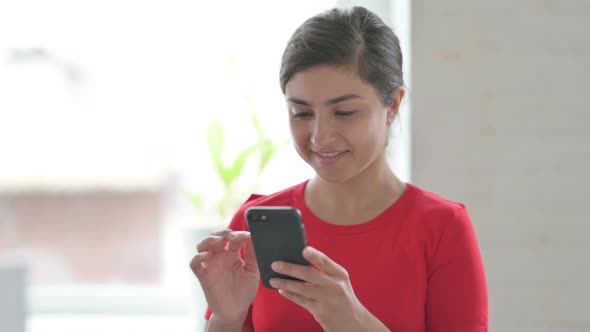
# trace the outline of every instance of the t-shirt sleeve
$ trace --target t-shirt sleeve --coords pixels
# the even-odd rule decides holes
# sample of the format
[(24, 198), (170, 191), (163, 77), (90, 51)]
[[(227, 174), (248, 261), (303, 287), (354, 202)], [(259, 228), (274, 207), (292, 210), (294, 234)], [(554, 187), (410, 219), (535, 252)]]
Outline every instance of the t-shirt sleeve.
[[(247, 204), (257, 198), (262, 197), (261, 195), (252, 194), (246, 201), (238, 210), (234, 215), (229, 225), (228, 224), (228, 228), (234, 231), (242, 231), (248, 229), (245, 220), (244, 214), (247, 208)], [(247, 316), (244, 322), (244, 326), (253, 326), (252, 317), (252, 306), (250, 306)], [(207, 308), (205, 314), (205, 319), (208, 321), (212, 314), (211, 308)]]
[(432, 332), (488, 332), (488, 305), (487, 288), (483, 263), (473, 226), (465, 207), (461, 205), (453, 209), (451, 214), (446, 213), (437, 218), (449, 220), (438, 220), (442, 225), (439, 238), (428, 264), (428, 284), (426, 310), (427, 331)]

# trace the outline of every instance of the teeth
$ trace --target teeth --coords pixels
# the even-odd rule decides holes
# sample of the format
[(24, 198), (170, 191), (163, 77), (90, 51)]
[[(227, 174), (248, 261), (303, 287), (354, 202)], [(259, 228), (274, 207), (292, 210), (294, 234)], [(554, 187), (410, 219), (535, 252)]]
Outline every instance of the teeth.
[(320, 153), (318, 152), (319, 155), (323, 157), (333, 157), (341, 153), (338, 152), (326, 153)]

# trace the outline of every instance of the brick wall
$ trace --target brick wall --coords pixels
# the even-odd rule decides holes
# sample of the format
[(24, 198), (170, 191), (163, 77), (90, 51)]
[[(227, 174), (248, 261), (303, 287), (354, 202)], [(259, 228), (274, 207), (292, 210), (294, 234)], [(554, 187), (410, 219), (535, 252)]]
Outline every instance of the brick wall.
[(31, 264), (31, 282), (35, 284), (95, 283), (118, 282), (140, 284), (159, 282), (161, 271), (161, 241), (162, 213), (161, 194), (157, 192), (128, 192), (90, 191), (86, 192), (58, 193), (48, 192), (6, 193), (0, 194), (0, 254), (12, 253), (27, 257)]

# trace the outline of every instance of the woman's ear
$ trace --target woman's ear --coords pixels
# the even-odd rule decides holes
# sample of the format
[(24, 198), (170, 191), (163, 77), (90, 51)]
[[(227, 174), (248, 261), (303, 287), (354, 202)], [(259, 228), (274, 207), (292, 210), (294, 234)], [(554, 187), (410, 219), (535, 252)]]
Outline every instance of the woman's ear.
[(405, 95), (405, 89), (402, 85), (393, 92), (393, 96), (391, 104), (389, 108), (388, 107), (387, 120), (387, 125), (390, 125), (397, 114), (398, 114), (401, 103), (402, 102)]

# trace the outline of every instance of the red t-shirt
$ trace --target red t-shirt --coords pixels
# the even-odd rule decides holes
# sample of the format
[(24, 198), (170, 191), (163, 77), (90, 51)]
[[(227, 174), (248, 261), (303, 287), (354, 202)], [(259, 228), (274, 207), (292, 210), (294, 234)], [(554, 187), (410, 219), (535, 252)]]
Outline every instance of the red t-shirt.
[[(373, 220), (360, 224), (347, 226), (330, 224), (316, 217), (305, 204), (304, 193), (306, 182), (274, 194), (266, 196), (253, 195), (236, 213), (229, 226), (231, 230), (247, 230), (244, 212), (250, 206), (260, 205), (271, 206), (292, 206), (301, 210), (308, 244), (323, 252), (348, 271), (351, 283), (357, 297), (364, 306), (393, 332), (401, 331), (456, 332), (488, 332), (488, 302), (485, 275), (479, 249), (473, 227), (464, 205), (447, 200), (407, 183), (407, 189), (395, 203)], [(322, 331), (321, 327), (308, 311), (286, 299), (275, 290), (266, 289), (260, 283), (257, 295), (251, 306), (245, 325), (253, 326), (256, 332), (287, 331)], [(208, 310), (206, 318), (212, 313)]]

